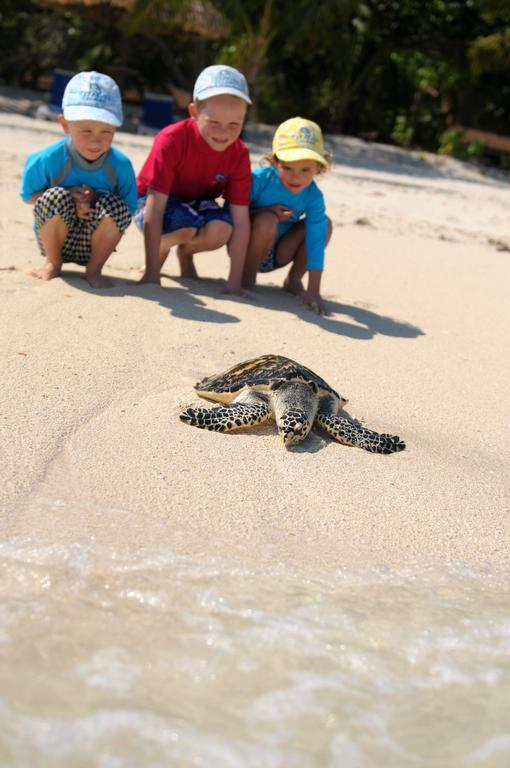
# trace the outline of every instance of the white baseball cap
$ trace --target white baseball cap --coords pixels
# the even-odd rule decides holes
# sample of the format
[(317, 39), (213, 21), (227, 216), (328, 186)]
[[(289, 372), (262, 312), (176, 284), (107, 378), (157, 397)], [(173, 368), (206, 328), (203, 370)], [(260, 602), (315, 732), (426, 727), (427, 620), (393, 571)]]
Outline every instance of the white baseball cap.
[(62, 101), (63, 114), (65, 119), (70, 121), (87, 120), (93, 120), (117, 127), (121, 126), (123, 121), (122, 103), (120, 91), (114, 80), (107, 75), (93, 71), (77, 73), (68, 83), (65, 89)]
[(203, 70), (196, 80), (193, 92), (193, 100), (203, 101), (214, 96), (223, 95), (231, 95), (240, 98), (250, 105), (252, 103), (249, 94), (247, 82), (243, 74), (234, 68), (226, 65), (212, 65)]

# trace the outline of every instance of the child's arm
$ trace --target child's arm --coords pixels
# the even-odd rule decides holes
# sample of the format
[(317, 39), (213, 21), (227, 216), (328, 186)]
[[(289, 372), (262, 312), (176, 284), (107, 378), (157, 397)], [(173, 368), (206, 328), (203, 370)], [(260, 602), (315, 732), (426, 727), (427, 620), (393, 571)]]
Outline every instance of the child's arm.
[[(67, 188), (67, 191), (71, 194), (76, 210), (77, 217), (81, 219), (88, 219), (92, 209), (92, 207), (97, 199), (93, 189), (84, 184), (78, 187)], [(38, 192), (34, 193), (26, 202), (33, 205), (47, 190), (43, 189)]]
[(153, 283), (160, 284), (160, 246), (162, 233), (164, 212), (167, 204), (168, 196), (156, 191), (149, 189), (147, 195), (144, 219), (144, 237), (146, 262), (145, 273), (141, 281), (143, 283)]
[(280, 223), (286, 221), (293, 215), (294, 211), (286, 206), (278, 204), (264, 207), (250, 208), (250, 214), (252, 215), (261, 211), (271, 211), (277, 218)]
[(233, 222), (233, 229), (231, 237), (227, 245), (228, 252), (230, 257), (230, 268), (229, 277), (222, 292), (235, 295), (243, 295), (241, 284), (244, 264), (250, 233), (250, 225), (249, 210), (248, 206), (236, 205), (231, 205), (230, 210)]
[(323, 195), (316, 185), (312, 184), (309, 188), (309, 197), (306, 214), (305, 223), (306, 232), (305, 238), (308, 274), (308, 286), (303, 296), (304, 303), (320, 315), (327, 314), (325, 306), (320, 293), (320, 288), (324, 259), (325, 248), (331, 235), (331, 223), (326, 214)]
[(43, 195), (46, 190), (42, 189), (40, 192), (34, 193), (28, 200), (24, 201), (29, 204), (35, 204), (35, 202)]

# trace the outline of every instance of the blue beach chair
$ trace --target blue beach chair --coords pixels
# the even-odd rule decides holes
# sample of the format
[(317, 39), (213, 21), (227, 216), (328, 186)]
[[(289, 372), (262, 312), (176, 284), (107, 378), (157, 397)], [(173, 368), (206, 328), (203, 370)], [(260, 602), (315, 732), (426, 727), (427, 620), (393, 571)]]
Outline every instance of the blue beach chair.
[(39, 106), (36, 111), (36, 117), (40, 119), (49, 120), (55, 120), (62, 110), (62, 100), (65, 89), (69, 81), (77, 72), (60, 69), (53, 70), (53, 78), (49, 104), (44, 104)]
[(146, 92), (144, 96), (142, 121), (138, 128), (138, 133), (145, 135), (154, 135), (166, 126), (174, 122), (174, 99), (168, 95), (162, 95)]

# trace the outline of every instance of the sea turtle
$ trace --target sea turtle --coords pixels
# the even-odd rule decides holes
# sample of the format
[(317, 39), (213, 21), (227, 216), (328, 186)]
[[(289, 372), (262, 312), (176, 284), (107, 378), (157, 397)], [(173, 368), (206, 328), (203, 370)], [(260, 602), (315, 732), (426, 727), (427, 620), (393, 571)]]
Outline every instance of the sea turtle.
[(274, 416), (280, 434), (286, 447), (305, 439), (314, 423), (319, 426), (335, 439), (344, 444), (360, 447), (371, 452), (388, 454), (405, 449), (405, 443), (397, 436), (374, 432), (338, 414), (347, 401), (327, 384), (323, 379), (305, 366), (283, 356), (268, 354), (243, 362), (220, 374), (205, 378), (194, 386), (198, 396), (225, 404), (210, 408), (188, 407), (180, 415), (180, 420), (199, 428), (223, 432), (256, 425)]

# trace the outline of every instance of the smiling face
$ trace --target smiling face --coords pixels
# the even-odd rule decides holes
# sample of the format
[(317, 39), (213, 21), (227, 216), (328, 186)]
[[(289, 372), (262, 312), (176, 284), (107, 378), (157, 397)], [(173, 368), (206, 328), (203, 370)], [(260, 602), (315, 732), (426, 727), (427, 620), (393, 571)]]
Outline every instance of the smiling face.
[(220, 95), (209, 98), (201, 104), (193, 103), (189, 105), (190, 116), (196, 121), (200, 133), (205, 142), (213, 149), (220, 152), (224, 151), (239, 138), (245, 118), (247, 106), (245, 102), (239, 98), (228, 95)]
[(115, 127), (106, 123), (92, 120), (88, 120), (68, 121), (60, 114), (59, 121), (65, 133), (69, 135), (77, 152), (85, 159), (92, 162), (98, 159), (110, 149), (115, 133)]
[(302, 191), (311, 184), (314, 178), (321, 170), (320, 164), (316, 161), (307, 159), (303, 160), (287, 161), (276, 159), (275, 164), (280, 180), (285, 188), (292, 193), (296, 194)]

